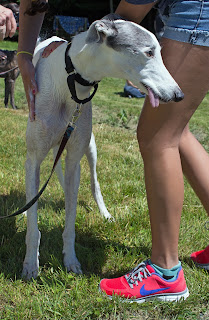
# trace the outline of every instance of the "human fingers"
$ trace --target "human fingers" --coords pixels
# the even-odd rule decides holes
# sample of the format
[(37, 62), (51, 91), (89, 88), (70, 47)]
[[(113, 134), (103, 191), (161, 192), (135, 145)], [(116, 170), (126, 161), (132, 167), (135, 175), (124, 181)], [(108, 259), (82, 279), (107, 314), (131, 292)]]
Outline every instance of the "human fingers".
[(32, 77), (31, 73), (29, 77), (28, 75), (27, 78), (23, 79), (24, 86), (26, 95), (27, 103), (28, 101), (29, 114), (29, 118), (32, 123), (35, 119), (36, 114), (35, 109), (35, 95), (36, 95), (38, 91), (36, 81), (35, 83), (35, 78), (30, 78)]
[(6, 39), (9, 35), (11, 30), (11, 22), (9, 18), (7, 16), (6, 21), (6, 32), (5, 37)]
[(4, 12), (1, 8), (3, 8), (3, 6), (0, 6), (0, 26), (1, 26), (5, 25), (6, 21), (6, 16)]
[(47, 58), (54, 50), (64, 42), (66, 41), (54, 41), (50, 43), (44, 50), (42, 54), (43, 59), (44, 58)]
[(0, 5), (0, 41), (1, 41), (5, 38), (6, 32), (6, 15), (4, 13), (4, 7)]
[(14, 34), (16, 30), (17, 24), (16, 26), (16, 21), (14, 17), (13, 13), (10, 9), (4, 8), (6, 9), (5, 13), (6, 17), (6, 37), (12, 37)]
[(32, 123), (35, 119), (35, 114), (36, 116), (35, 109), (35, 96), (37, 92), (37, 89), (34, 84), (31, 83), (27, 88), (26, 96), (29, 108), (29, 118)]
[(1, 36), (2, 40), (6, 37), (11, 37), (13, 36), (15, 32), (17, 27), (15, 18), (14, 17), (12, 10), (9, 9), (2, 6), (0, 6), (0, 27), (2, 27), (1, 30)]
[(17, 28), (17, 24), (15, 19), (13, 13), (12, 14), (8, 20), (10, 21), (9, 23), (9, 27), (8, 31), (9, 31), (8, 35), (10, 38), (13, 37), (14, 33), (15, 34)]
[(6, 25), (2, 25), (4, 26), (0, 26), (0, 41), (1, 41), (5, 38), (6, 32)]
[(4, 6), (0, 5), (0, 25), (1, 25), (5, 24), (5, 20), (6, 18), (4, 13), (6, 8)]

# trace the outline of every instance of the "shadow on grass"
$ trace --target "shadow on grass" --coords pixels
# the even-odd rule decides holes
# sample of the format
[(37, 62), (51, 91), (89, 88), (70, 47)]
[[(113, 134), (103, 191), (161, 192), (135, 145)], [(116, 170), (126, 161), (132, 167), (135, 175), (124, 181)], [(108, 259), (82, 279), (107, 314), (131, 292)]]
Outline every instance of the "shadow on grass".
[(185, 263), (186, 264), (192, 269), (194, 269), (194, 268), (198, 270), (201, 270), (209, 274), (209, 270), (207, 270), (203, 268), (197, 267), (190, 257), (188, 256), (184, 257), (180, 257), (180, 261)]
[[(8, 219), (1, 219), (0, 222), (0, 272), (4, 274), (8, 278), (13, 278), (14, 280), (16, 274), (18, 275), (20, 271), (19, 268), (20, 268), (21, 258), (23, 255), (23, 249), (24, 243), (25, 233), (21, 232), (17, 232), (16, 219), (12, 217)], [(22, 203), (23, 196), (18, 192), (13, 192), (9, 195), (4, 195), (0, 194), (0, 210), (1, 216), (9, 215), (15, 211), (14, 202), (15, 206), (19, 206), (20, 203)]]
[[(144, 246), (132, 247), (126, 246), (116, 241), (109, 240), (107, 236), (104, 240), (97, 230), (97, 226), (89, 227), (82, 230), (82, 225), (76, 227), (76, 254), (81, 264), (83, 272), (87, 277), (93, 274), (103, 277), (118, 276), (123, 274), (130, 270), (121, 269), (117, 274), (103, 270), (106, 263), (109, 258), (110, 253), (109, 248), (121, 254), (126, 257), (127, 253), (131, 258), (141, 254), (145, 256), (150, 256), (150, 248)], [(26, 227), (25, 221), (21, 226), (21, 215), (17, 218), (4, 219), (0, 221), (0, 271), (4, 274), (6, 278), (17, 279), (21, 279), (22, 266), (26, 249), (25, 245)], [(63, 226), (59, 221), (53, 225), (45, 220), (39, 222), (39, 228), (41, 232), (40, 259), (40, 266), (43, 268), (50, 268), (52, 265), (55, 270), (63, 269), (64, 271), (62, 250), (63, 244), (62, 238)], [(9, 195), (0, 195), (0, 205), (1, 215), (13, 213), (14, 203), (16, 207), (23, 207), (26, 195), (14, 189)], [(60, 214), (60, 208), (64, 208), (64, 195), (62, 200), (56, 202), (49, 199), (39, 201), (39, 209), (49, 206), (57, 215)], [(85, 201), (80, 201), (79, 204), (89, 213), (89, 207)], [(98, 225), (99, 229), (104, 224), (104, 228), (107, 228), (105, 224), (110, 222), (104, 221), (101, 217), (101, 225)], [(108, 229), (114, 228), (114, 224), (109, 226)]]
[(119, 95), (119, 96), (124, 98), (127, 97), (124, 92), (116, 92), (113, 94), (118, 95)]
[[(0, 194), (0, 215), (3, 216), (13, 214), (16, 210), (21, 208), (25, 206), (26, 202), (26, 197), (24, 193), (20, 192), (17, 190), (12, 190), (9, 195), (6, 195)], [(45, 200), (44, 199), (40, 197), (38, 201), (38, 207), (39, 209), (43, 208), (47, 205), (52, 207), (53, 211), (57, 212), (60, 208), (64, 208), (64, 192), (63, 195), (63, 199), (54, 201), (51, 197)]]

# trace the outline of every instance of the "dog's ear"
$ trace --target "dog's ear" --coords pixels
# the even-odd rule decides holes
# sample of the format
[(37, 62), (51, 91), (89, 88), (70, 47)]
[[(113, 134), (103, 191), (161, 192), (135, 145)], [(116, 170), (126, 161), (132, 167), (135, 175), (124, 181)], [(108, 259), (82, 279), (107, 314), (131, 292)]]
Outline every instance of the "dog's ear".
[(104, 19), (100, 20), (98, 20), (91, 24), (87, 34), (86, 43), (96, 42), (99, 43), (103, 42), (107, 37), (113, 37), (117, 34), (117, 30), (113, 21)]
[(119, 15), (114, 13), (109, 13), (111, 14), (108, 14), (101, 19), (102, 20), (112, 20), (110, 21), (119, 20), (126, 20)]

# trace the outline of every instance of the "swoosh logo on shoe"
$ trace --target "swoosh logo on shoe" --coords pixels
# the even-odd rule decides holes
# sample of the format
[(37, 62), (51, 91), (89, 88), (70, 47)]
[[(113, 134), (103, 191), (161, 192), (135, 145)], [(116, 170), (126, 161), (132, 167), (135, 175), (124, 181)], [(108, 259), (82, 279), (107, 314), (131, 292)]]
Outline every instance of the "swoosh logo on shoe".
[(150, 290), (146, 290), (145, 287), (145, 285), (143, 285), (140, 290), (140, 292), (141, 296), (145, 296), (160, 292), (164, 291), (170, 288), (171, 287), (156, 289)]

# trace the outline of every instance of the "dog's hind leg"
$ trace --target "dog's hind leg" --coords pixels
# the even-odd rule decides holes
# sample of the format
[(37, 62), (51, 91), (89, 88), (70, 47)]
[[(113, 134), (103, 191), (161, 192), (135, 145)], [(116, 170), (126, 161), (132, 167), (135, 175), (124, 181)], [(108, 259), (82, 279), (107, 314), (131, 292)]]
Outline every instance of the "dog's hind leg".
[(76, 217), (77, 197), (80, 180), (80, 160), (75, 162), (74, 158), (67, 155), (66, 157), (65, 174), (65, 212), (66, 210), (65, 228), (63, 234), (63, 244), (64, 264), (68, 272), (73, 271), (74, 273), (81, 274), (82, 272), (80, 264), (76, 256), (75, 251), (75, 221)]
[[(38, 274), (39, 266), (39, 247), (41, 235), (38, 229), (37, 218), (37, 209), (38, 205), (37, 202), (27, 211), (27, 223), (26, 246), (26, 254), (23, 265), (22, 277), (27, 279), (36, 278)], [(36, 157), (32, 156), (27, 153), (27, 159), (25, 164), (26, 174), (26, 201), (28, 202), (38, 193), (39, 183), (40, 169), (40, 165), (41, 161), (38, 161)]]
[(91, 175), (91, 185), (92, 193), (97, 204), (101, 215), (105, 217), (107, 219), (111, 219), (111, 216), (106, 207), (102, 196), (99, 183), (97, 179), (96, 165), (97, 161), (97, 152), (95, 140), (93, 133), (92, 132), (91, 138), (86, 154), (88, 161), (90, 169)]

